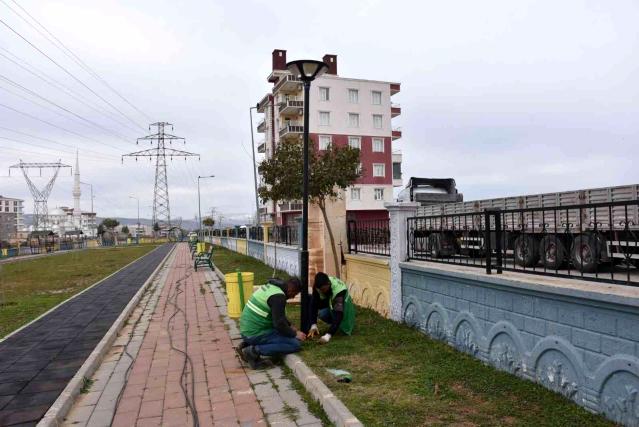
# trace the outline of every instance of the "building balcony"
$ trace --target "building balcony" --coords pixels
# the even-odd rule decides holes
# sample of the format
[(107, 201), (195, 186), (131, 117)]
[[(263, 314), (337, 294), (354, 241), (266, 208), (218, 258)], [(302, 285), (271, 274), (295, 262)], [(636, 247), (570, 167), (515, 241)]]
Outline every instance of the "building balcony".
[(289, 96), (281, 96), (279, 104), (279, 110), (280, 114), (285, 115), (296, 115), (301, 116), (303, 113), (304, 102), (303, 97)]
[(266, 130), (266, 123), (265, 118), (258, 123), (257, 130), (258, 133), (264, 133)]
[(260, 113), (265, 113), (265, 109), (268, 104), (269, 100), (269, 95), (268, 93), (258, 102), (257, 107), (257, 112)]
[(300, 79), (296, 76), (288, 74), (288, 75), (281, 76), (275, 85), (272, 93), (283, 92), (296, 92), (302, 90), (302, 83)]
[(403, 185), (402, 178), (402, 167), (401, 169), (402, 161), (402, 155), (401, 151), (396, 151), (392, 153), (392, 179), (393, 177), (392, 183), (394, 187), (399, 187)]
[(394, 140), (398, 139), (402, 137), (402, 131), (401, 127), (396, 127), (392, 129), (392, 140)]
[(266, 145), (265, 141), (263, 141), (258, 145), (257, 150), (257, 152), (261, 154), (264, 154), (266, 151)]
[(280, 130), (279, 133), (280, 138), (283, 139), (291, 137), (299, 137), (303, 133), (304, 129), (303, 122), (291, 121), (287, 121)]
[(391, 117), (393, 118), (399, 116), (401, 113), (401, 108), (400, 104), (392, 103), (391, 104)]
[(302, 209), (302, 203), (300, 202), (291, 202), (289, 203), (281, 203), (278, 205), (280, 212), (290, 212), (301, 211)]
[(396, 94), (400, 92), (400, 83), (391, 83), (390, 86), (390, 92), (391, 96)]

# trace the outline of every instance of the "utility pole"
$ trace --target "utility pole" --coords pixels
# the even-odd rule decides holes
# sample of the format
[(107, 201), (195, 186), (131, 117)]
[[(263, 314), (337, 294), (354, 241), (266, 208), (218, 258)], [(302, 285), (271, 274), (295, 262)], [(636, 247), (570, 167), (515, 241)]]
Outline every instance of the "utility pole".
[(202, 226), (201, 207), (200, 186), (200, 181), (201, 179), (214, 178), (215, 176), (216, 175), (212, 175), (208, 176), (199, 176), (197, 177), (198, 199), (198, 233), (202, 233)]
[(157, 128), (157, 132), (137, 139), (136, 143), (138, 144), (142, 141), (148, 140), (151, 144), (156, 143), (156, 147), (150, 149), (129, 153), (122, 156), (122, 162), (125, 157), (135, 157), (136, 161), (140, 157), (148, 157), (150, 161), (154, 156), (156, 160), (155, 169), (155, 181), (153, 201), (153, 207), (152, 228), (157, 222), (160, 230), (167, 231), (171, 228), (170, 205), (169, 201), (168, 182), (166, 168), (166, 159), (168, 155), (171, 161), (176, 157), (184, 157), (185, 161), (187, 157), (200, 157), (199, 154), (168, 148), (164, 145), (167, 142), (172, 145), (173, 140), (182, 140), (184, 144), (186, 139), (165, 132), (165, 127), (171, 126), (171, 130), (173, 130), (172, 124), (165, 122), (157, 122), (150, 125), (149, 130), (152, 126)]
[(257, 106), (249, 108), (251, 130), (252, 152), (253, 167), (254, 183), (255, 196), (256, 214), (256, 225), (260, 225), (259, 205), (258, 196), (257, 174), (256, 167), (255, 147), (253, 125), (252, 114), (252, 110), (257, 108)]
[[(46, 230), (48, 225), (48, 198), (61, 168), (72, 167), (68, 165), (62, 164), (60, 160), (55, 163), (27, 163), (20, 160), (20, 163), (13, 165), (9, 167), (9, 175), (12, 168), (19, 168), (23, 174), (34, 200), (34, 230)], [(42, 168), (49, 168), (54, 169), (54, 173), (45, 187), (39, 190), (28, 175), (28, 169), (40, 169), (40, 176), (42, 176)]]

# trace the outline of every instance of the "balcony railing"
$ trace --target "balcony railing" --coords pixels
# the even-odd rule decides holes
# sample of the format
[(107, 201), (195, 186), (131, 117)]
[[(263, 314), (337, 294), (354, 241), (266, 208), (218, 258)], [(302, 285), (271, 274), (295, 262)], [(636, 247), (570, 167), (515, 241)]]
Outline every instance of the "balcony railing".
[(258, 123), (257, 130), (257, 132), (262, 133), (264, 133), (266, 129), (266, 123), (265, 118)]
[(274, 93), (275, 93), (281, 90), (288, 91), (301, 90), (301, 80), (296, 76), (291, 75), (287, 75), (281, 77), (276, 84), (274, 88)]
[(263, 141), (258, 145), (257, 152), (263, 154), (264, 154), (266, 150), (266, 145), (265, 141)]
[(279, 208), (281, 212), (298, 211), (302, 211), (302, 203), (299, 203), (295, 202), (293, 203), (281, 203), (279, 204)]
[(303, 97), (289, 96), (281, 96), (279, 102), (279, 109), (281, 114), (294, 114), (301, 115), (304, 106), (304, 102)]
[(392, 139), (394, 140), (398, 139), (402, 137), (402, 128), (400, 127), (394, 127), (392, 130)]
[(302, 133), (304, 129), (303, 122), (289, 121), (284, 124), (279, 133), (281, 139), (290, 135), (298, 135)]
[(396, 103), (391, 103), (391, 117), (396, 117), (400, 115), (401, 113), (401, 105)]

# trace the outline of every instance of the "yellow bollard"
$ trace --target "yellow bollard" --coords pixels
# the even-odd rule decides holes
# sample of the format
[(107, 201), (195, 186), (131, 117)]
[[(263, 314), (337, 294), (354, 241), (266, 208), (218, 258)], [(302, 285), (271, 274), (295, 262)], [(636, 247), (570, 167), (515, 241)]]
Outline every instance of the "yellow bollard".
[(207, 244), (204, 242), (197, 242), (196, 247), (196, 254), (201, 254), (207, 252)]
[(253, 272), (237, 272), (225, 274), (226, 290), (228, 301), (228, 305), (227, 309), (229, 318), (239, 318), (246, 302), (249, 300), (253, 292), (254, 274)]

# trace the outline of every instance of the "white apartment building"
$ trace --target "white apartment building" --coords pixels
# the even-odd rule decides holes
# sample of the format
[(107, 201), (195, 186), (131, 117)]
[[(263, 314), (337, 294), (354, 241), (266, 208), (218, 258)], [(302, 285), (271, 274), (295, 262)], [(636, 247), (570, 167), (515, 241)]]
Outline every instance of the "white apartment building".
[(5, 197), (0, 195), (0, 241), (7, 241), (18, 238), (18, 233), (25, 231), (23, 212), (23, 204), (25, 202), (21, 199)]
[[(400, 91), (400, 83), (340, 77), (337, 72), (337, 56), (326, 54), (323, 59), (329, 67), (327, 73), (312, 82), (309, 109), (309, 134), (317, 150), (323, 150), (328, 144), (349, 145), (360, 149), (362, 175), (358, 182), (345, 192), (347, 218), (357, 220), (388, 218), (384, 203), (393, 200), (393, 186), (401, 186), (401, 153), (394, 149), (393, 142), (401, 137), (401, 129), (393, 126), (392, 119), (402, 114), (400, 106), (391, 102), (391, 98)], [(258, 152), (270, 157), (279, 143), (303, 138), (303, 89), (300, 80), (286, 70), (286, 50), (274, 50), (272, 54), (272, 71), (268, 78), (273, 87), (258, 104), (258, 112), (265, 114), (264, 118), (258, 126), (258, 131), (266, 136), (258, 147)], [(292, 202), (279, 204), (267, 203), (262, 209), (262, 220), (285, 224), (293, 223), (301, 214), (301, 203)]]

